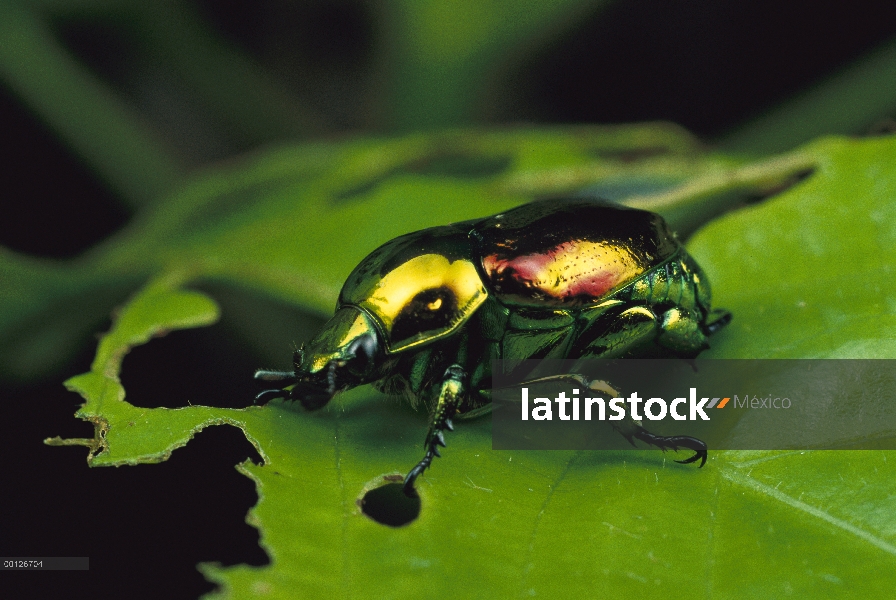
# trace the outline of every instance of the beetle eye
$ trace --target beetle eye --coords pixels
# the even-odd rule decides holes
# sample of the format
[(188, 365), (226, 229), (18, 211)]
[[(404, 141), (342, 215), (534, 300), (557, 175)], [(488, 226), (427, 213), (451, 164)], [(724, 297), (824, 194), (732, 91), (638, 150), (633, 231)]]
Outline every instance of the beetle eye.
[(354, 340), (348, 350), (348, 352), (351, 356), (344, 365), (348, 371), (357, 377), (362, 377), (367, 375), (374, 368), (379, 347), (376, 337), (372, 334), (367, 334), (361, 336)]

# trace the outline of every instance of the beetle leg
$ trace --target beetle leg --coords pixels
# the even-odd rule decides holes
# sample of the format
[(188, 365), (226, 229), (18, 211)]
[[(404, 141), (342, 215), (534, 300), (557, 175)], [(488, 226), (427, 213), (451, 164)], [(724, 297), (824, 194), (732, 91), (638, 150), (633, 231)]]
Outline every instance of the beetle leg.
[(732, 318), (732, 314), (728, 311), (723, 309), (713, 309), (710, 313), (702, 327), (705, 334), (708, 335), (712, 335), (730, 322)]
[[(676, 462), (686, 464), (701, 460), (700, 468), (705, 464), (707, 457), (707, 446), (703, 441), (689, 436), (674, 436), (670, 437), (658, 436), (648, 431), (641, 426), (639, 421), (628, 417), (620, 424), (613, 424), (613, 428), (623, 436), (631, 445), (635, 447), (634, 439), (638, 439), (644, 442), (657, 447), (664, 451), (668, 449), (676, 451), (681, 447), (693, 450), (695, 454), (690, 458)], [(601, 392), (610, 397), (617, 397), (621, 394), (608, 383), (602, 380), (591, 380), (581, 374), (569, 374), (555, 375), (527, 381), (527, 384), (566, 379), (574, 381), (592, 392)]]
[(682, 307), (675, 307), (662, 314), (660, 324), (661, 330), (657, 340), (659, 344), (673, 351), (677, 354), (687, 356), (696, 356), (699, 352), (708, 348), (709, 346), (704, 329), (694, 312)]
[(575, 342), (572, 351), (572, 355), (581, 358), (599, 358), (603, 359), (616, 358), (630, 355), (655, 336), (658, 329), (657, 317), (650, 308), (643, 306), (632, 306), (618, 305), (603, 313), (587, 325)]
[(707, 459), (707, 444), (701, 440), (688, 436), (658, 436), (648, 431), (634, 421), (629, 419), (628, 428), (614, 427), (634, 447), (634, 438), (657, 447), (663, 451), (670, 450), (677, 451), (681, 448), (692, 450), (696, 453), (687, 459), (674, 461), (683, 464), (688, 464), (700, 460), (698, 467), (703, 467)]
[[(688, 464), (701, 460), (699, 467), (703, 467), (707, 459), (707, 445), (701, 440), (688, 436), (659, 436), (652, 433), (642, 427), (639, 422), (628, 417), (619, 425), (612, 425), (634, 448), (636, 439), (657, 447), (664, 451), (668, 449), (677, 451), (681, 448), (693, 450), (695, 454), (687, 459), (674, 461), (683, 464)], [(604, 380), (591, 380), (582, 375), (569, 373), (571, 374), (554, 375), (527, 381), (527, 384), (556, 380), (568, 379), (576, 382), (589, 390), (602, 392), (611, 397), (619, 396), (619, 392)]]
[(440, 457), (439, 447), (445, 447), (444, 430), (452, 431), (454, 427), (451, 420), (454, 416), (465, 392), (466, 371), (458, 365), (453, 365), (446, 370), (440, 391), (438, 400), (430, 418), (430, 427), (424, 446), (426, 450), (424, 457), (405, 477), (403, 490), (406, 496), (413, 498), (418, 496), (414, 484), (418, 476), (430, 466), (434, 457)]

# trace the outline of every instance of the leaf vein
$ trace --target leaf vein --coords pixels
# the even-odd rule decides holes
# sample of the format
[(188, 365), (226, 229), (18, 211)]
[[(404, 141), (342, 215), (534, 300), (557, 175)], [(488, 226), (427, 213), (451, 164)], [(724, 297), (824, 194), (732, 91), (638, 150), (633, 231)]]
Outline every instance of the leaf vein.
[(784, 493), (775, 488), (735, 472), (726, 469), (721, 471), (722, 476), (733, 483), (746, 487), (780, 501), (794, 508), (824, 521), (855, 536), (892, 555), (896, 556), (896, 546), (887, 542), (860, 528), (834, 516), (825, 511), (807, 504)]

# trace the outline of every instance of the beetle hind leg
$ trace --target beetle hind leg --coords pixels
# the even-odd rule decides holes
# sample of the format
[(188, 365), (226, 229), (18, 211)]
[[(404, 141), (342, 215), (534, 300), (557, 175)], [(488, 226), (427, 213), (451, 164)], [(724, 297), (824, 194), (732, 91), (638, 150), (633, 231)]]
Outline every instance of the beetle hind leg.
[(634, 439), (638, 439), (663, 451), (669, 450), (676, 451), (680, 449), (688, 449), (694, 451), (694, 455), (686, 459), (674, 461), (683, 464), (688, 464), (700, 461), (699, 467), (703, 467), (707, 459), (707, 444), (701, 440), (688, 436), (658, 436), (648, 431), (639, 425), (635, 425), (632, 429), (625, 431), (619, 429), (620, 433), (628, 440), (631, 445), (635, 446)]
[(581, 358), (595, 358), (608, 359), (636, 355), (651, 340), (656, 336), (658, 329), (657, 315), (647, 306), (628, 306), (620, 305), (602, 314), (593, 322), (587, 324), (576, 340), (569, 355)]
[(660, 333), (657, 340), (660, 345), (682, 356), (695, 356), (703, 350), (707, 349), (709, 345), (703, 327), (694, 312), (682, 307), (674, 307), (662, 314), (660, 324)]
[(453, 365), (446, 370), (440, 391), (439, 398), (430, 418), (430, 427), (424, 446), (426, 450), (423, 458), (409, 471), (404, 481), (403, 490), (406, 496), (413, 498), (418, 496), (415, 486), (416, 479), (421, 474), (431, 465), (433, 458), (440, 457), (439, 447), (445, 447), (444, 430), (453, 431), (453, 424), (451, 420), (454, 416), (465, 392), (466, 371), (458, 365)]
[(714, 334), (728, 324), (732, 319), (732, 315), (729, 311), (722, 309), (713, 309), (706, 320), (706, 322), (702, 327), (705, 334), (710, 335)]

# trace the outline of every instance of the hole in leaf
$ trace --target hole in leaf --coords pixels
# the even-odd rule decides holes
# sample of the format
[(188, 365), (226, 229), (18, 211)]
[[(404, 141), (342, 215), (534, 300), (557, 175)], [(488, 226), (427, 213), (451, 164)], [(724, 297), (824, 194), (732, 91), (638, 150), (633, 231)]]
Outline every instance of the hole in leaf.
[(419, 517), (421, 506), (420, 497), (410, 498), (403, 493), (403, 477), (399, 475), (386, 475), (366, 487), (367, 491), (357, 500), (357, 504), (364, 514), (378, 523), (392, 527), (400, 527), (408, 525)]

